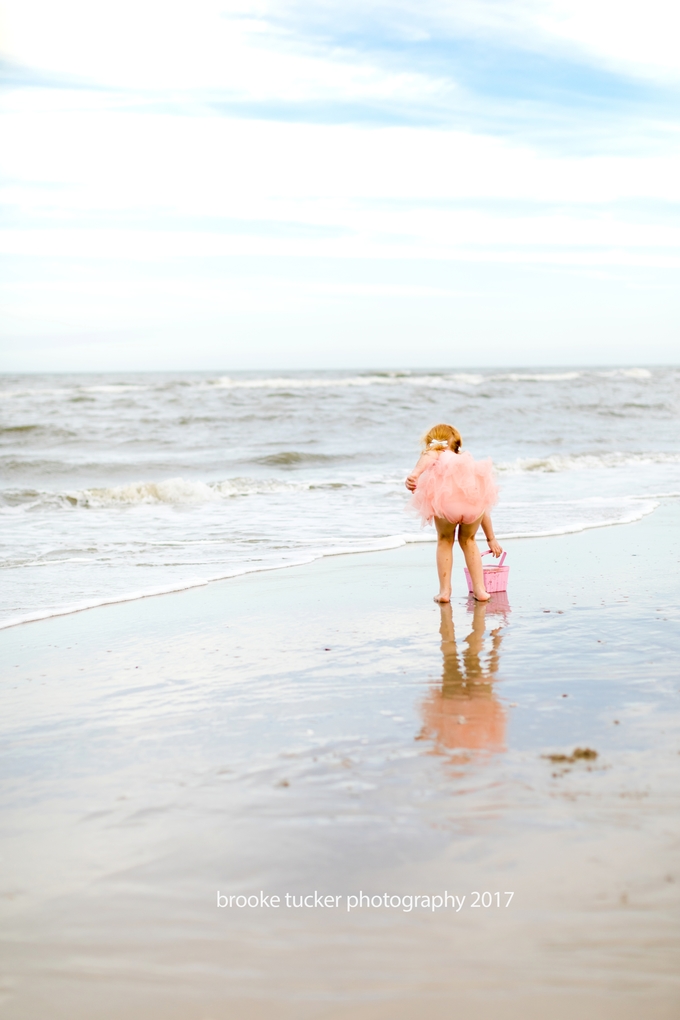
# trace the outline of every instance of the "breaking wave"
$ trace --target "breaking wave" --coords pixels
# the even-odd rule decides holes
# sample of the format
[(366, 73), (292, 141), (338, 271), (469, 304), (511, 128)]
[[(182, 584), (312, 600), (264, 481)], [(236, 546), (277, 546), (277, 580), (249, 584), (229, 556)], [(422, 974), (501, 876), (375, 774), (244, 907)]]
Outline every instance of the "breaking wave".
[[(29, 510), (40, 508), (97, 508), (148, 505), (188, 506), (220, 502), (231, 498), (337, 489), (373, 489), (382, 487), (387, 492), (402, 493), (403, 475), (394, 472), (335, 477), (330, 473), (324, 478), (267, 478), (235, 477), (213, 482), (174, 477), (158, 480), (132, 482), (116, 486), (87, 488), (56, 491), (32, 489), (7, 489), (0, 493), (0, 512), (20, 509)], [(534, 458), (523, 458), (494, 465), (500, 475), (555, 474), (571, 471), (626, 468), (631, 466), (680, 464), (680, 453), (658, 452), (641, 453), (571, 454)], [(307, 464), (321, 464), (347, 460), (351, 457), (286, 452), (260, 458), (256, 461), (264, 465), (283, 468)]]
[(616, 468), (639, 465), (664, 464), (680, 464), (680, 453), (666, 452), (654, 452), (634, 453), (612, 452), (601, 454), (583, 453), (579, 454), (553, 455), (541, 458), (522, 458), (508, 462), (497, 463), (495, 467), (500, 472), (511, 474), (527, 472), (536, 472), (557, 473), (566, 471), (587, 469)]
[(357, 488), (358, 482), (334, 480), (323, 481), (238, 478), (211, 483), (188, 480), (178, 477), (159, 481), (137, 482), (116, 486), (55, 492), (26, 489), (7, 490), (0, 495), (0, 510), (71, 507), (95, 508), (166, 504), (178, 506), (214, 503), (228, 498), (291, 492), (300, 492), (319, 489)]
[(287, 377), (252, 378), (247, 379), (225, 376), (209, 384), (214, 388), (235, 389), (262, 389), (279, 390), (341, 388), (408, 385), (439, 388), (454, 385), (466, 385), (477, 386), (483, 383), (488, 377), (480, 374), (462, 373), (423, 374), (400, 372), (349, 376)]

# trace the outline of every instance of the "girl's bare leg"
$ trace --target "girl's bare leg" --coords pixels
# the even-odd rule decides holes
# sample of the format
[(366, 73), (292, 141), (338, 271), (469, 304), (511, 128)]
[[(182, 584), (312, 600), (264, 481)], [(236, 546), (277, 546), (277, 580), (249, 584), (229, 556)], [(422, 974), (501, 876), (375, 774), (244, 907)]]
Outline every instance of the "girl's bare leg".
[(440, 603), (450, 603), (451, 591), (451, 578), (453, 559), (453, 546), (455, 539), (456, 525), (445, 519), (435, 517), (434, 520), (437, 532), (437, 547), (436, 560), (440, 589), (434, 600)]
[(484, 586), (483, 571), (481, 555), (475, 539), (475, 536), (483, 517), (481, 514), (478, 519), (470, 524), (461, 523), (458, 532), (458, 540), (464, 555), (467, 567), (472, 579), (474, 596), (479, 601), (488, 601), (490, 597)]

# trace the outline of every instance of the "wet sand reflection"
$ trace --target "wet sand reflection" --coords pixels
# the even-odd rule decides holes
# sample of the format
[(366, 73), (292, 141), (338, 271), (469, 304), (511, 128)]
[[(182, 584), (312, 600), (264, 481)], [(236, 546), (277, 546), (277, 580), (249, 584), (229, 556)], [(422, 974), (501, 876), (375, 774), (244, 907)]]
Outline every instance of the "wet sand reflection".
[[(422, 711), (424, 725), (419, 738), (433, 741), (435, 751), (458, 749), (501, 751), (505, 749), (506, 714), (495, 693), (494, 682), (497, 678), (503, 625), (506, 613), (510, 611), (505, 593), (500, 593), (503, 597), (488, 603), (480, 603), (473, 600), (468, 604), (468, 611), (472, 611), (472, 627), (460, 651), (457, 646), (451, 604), (440, 605), (443, 666), (441, 682), (423, 702)], [(490, 632), (490, 646), (485, 650), (486, 617), (498, 615), (500, 619)]]

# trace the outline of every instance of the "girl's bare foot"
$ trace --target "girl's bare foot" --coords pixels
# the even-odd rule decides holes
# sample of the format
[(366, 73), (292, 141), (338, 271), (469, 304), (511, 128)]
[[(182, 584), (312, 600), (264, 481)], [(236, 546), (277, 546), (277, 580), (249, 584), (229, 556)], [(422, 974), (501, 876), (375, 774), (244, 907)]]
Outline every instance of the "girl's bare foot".
[(445, 593), (440, 592), (437, 596), (435, 596), (433, 600), (437, 603), (441, 604), (450, 602), (450, 598), (451, 592)]
[(477, 601), (481, 602), (485, 602), (490, 600), (491, 595), (484, 590), (482, 594), (474, 593), (474, 597)]

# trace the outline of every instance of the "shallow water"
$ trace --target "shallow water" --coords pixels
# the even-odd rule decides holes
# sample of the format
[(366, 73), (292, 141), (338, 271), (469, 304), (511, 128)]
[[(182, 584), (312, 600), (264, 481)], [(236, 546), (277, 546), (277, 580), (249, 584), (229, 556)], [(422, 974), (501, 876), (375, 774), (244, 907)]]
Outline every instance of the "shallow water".
[(612, 370), (437, 373), (157, 374), (3, 376), (0, 382), (0, 624), (154, 591), (175, 589), (242, 572), (308, 561), (330, 552), (388, 547), (433, 536), (404, 512), (407, 495), (402, 481), (418, 455), (418, 435), (435, 420), (453, 421), (474, 457), (492, 457), (500, 475), (501, 501), (494, 518), (500, 535), (555, 534), (635, 520), (655, 509), (658, 494), (680, 491), (680, 369), (629, 368)]

